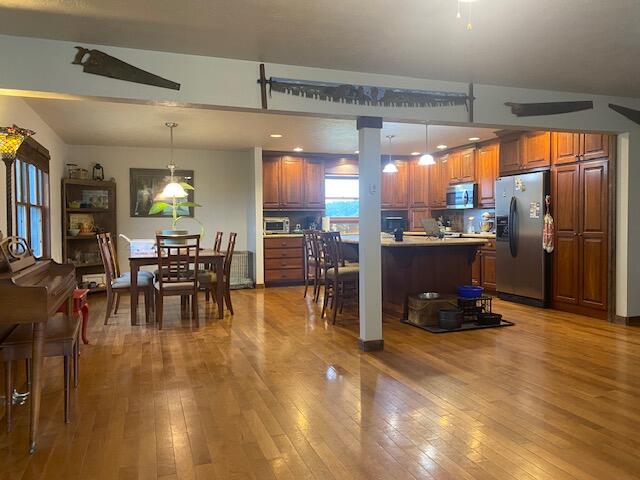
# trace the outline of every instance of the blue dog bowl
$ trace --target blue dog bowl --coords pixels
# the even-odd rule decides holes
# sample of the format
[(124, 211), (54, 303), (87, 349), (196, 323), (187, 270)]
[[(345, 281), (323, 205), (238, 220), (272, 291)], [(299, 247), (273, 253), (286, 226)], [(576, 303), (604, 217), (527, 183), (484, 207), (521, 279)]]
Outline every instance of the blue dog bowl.
[(471, 299), (472, 298), (477, 298), (481, 296), (484, 290), (482, 287), (467, 285), (457, 287), (457, 292), (459, 297)]

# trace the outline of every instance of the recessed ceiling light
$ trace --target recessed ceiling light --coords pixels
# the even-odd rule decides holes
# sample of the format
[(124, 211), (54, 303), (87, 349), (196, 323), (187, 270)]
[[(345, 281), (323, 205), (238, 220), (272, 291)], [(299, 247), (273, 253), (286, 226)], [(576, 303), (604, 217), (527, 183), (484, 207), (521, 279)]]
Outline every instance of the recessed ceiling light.
[(355, 154), (359, 154), (359, 150), (355, 150), (354, 152)]
[(469, 137), (468, 140), (471, 141), (479, 141), (480, 139), (480, 137)]
[(421, 154), (421, 152), (412, 152), (411, 154), (412, 156), (416, 156)]
[(298, 152), (302, 152), (303, 150), (303, 148), (301, 147), (295, 147), (293, 150), (293, 151)]
[(269, 135), (271, 138), (282, 138), (283, 136), (282, 134), (273, 133)]
[(437, 148), (441, 150), (448, 148), (448, 146), (443, 144), (439, 144), (441, 145), (437, 145), (436, 149)]

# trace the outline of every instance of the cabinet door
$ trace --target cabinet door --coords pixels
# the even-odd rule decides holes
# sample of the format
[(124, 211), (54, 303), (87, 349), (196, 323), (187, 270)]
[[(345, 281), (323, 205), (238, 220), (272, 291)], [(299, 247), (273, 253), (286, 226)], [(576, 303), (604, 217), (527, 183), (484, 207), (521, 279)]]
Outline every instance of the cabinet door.
[(303, 184), (304, 190), (304, 207), (310, 209), (324, 209), (325, 205), (325, 194), (324, 163), (322, 160), (312, 159), (305, 159), (304, 172), (304, 180)]
[(552, 173), (552, 194), (555, 234), (555, 245), (553, 257), (553, 293), (554, 301), (573, 304), (578, 304), (579, 278), (579, 196), (579, 166), (575, 164), (557, 167)]
[(500, 175), (505, 175), (522, 171), (521, 170), (521, 144), (519, 135), (515, 136), (511, 135), (511, 136), (502, 138), (500, 142), (499, 153), (499, 171)]
[(603, 158), (607, 158), (609, 154), (609, 136), (600, 134), (584, 134), (580, 136), (581, 145), (580, 148), (581, 150), (582, 160), (589, 160)]
[(530, 169), (546, 167), (550, 166), (551, 146), (551, 141), (550, 132), (526, 132), (522, 138), (522, 146), (523, 150), (522, 155), (522, 164), (525, 169)]
[(579, 160), (581, 138), (580, 134), (562, 132), (554, 132), (552, 135), (552, 163), (556, 165), (575, 162)]
[(400, 160), (395, 163), (399, 171), (395, 175), (393, 190), (393, 208), (402, 209), (408, 209), (409, 195), (408, 172), (409, 168), (408, 161), (404, 160)]
[(476, 162), (478, 190), (478, 206), (482, 208), (495, 207), (495, 181), (497, 177), (498, 163), (498, 144), (491, 144), (483, 146), (478, 149)]
[(303, 190), (304, 182), (304, 159), (299, 157), (283, 156), (281, 160), (281, 172), (280, 177), (281, 181), (280, 190), (282, 208), (304, 208)]
[(422, 220), (427, 219), (431, 217), (431, 213), (430, 209), (426, 208), (413, 208), (409, 210), (409, 227), (411, 231), (422, 231), (423, 229)]
[(480, 286), (482, 282), (481, 275), (481, 270), (482, 254), (481, 250), (477, 250), (472, 264), (472, 285), (476, 286)]
[(429, 205), (429, 200), (428, 196), (429, 188), (429, 178), (430, 166), (423, 166), (418, 164), (418, 160), (411, 160), (409, 167), (409, 206), (413, 208), (416, 207), (425, 207)]
[(266, 209), (275, 209), (280, 208), (280, 157), (267, 157), (263, 159), (263, 207)]
[(580, 165), (580, 224), (581, 230), (579, 234), (580, 240), (580, 290), (579, 299), (581, 305), (604, 310), (607, 304), (608, 266), (608, 250), (607, 246), (608, 228), (608, 161), (593, 161)]
[(439, 202), (439, 193), (441, 177), (441, 170), (442, 164), (440, 159), (436, 157), (434, 159), (436, 164), (425, 167), (429, 169), (429, 186), (428, 190), (429, 206), (434, 207), (440, 206), (438, 202)]
[(380, 191), (381, 199), (381, 208), (385, 209), (389, 209), (393, 208), (394, 202), (394, 196), (396, 177), (397, 173), (389, 173), (381, 172), (381, 187)]
[(481, 271), (482, 287), (486, 290), (492, 292), (496, 290), (496, 256), (495, 251), (489, 251), (483, 250), (481, 253)]
[(459, 183), (461, 179), (461, 152), (457, 151), (456, 152), (452, 152), (442, 158), (447, 164), (448, 173), (447, 184), (452, 184)]
[(472, 149), (463, 150), (460, 154), (459, 165), (460, 163), (460, 181), (464, 183), (471, 182), (475, 182), (475, 149), (471, 148)]

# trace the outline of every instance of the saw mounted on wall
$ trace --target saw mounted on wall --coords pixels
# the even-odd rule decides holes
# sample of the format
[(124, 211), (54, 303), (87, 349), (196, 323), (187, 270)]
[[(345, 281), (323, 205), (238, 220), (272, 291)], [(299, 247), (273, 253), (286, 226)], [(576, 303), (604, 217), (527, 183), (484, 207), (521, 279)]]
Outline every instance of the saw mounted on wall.
[(629, 119), (635, 123), (640, 125), (640, 111), (626, 107), (615, 104), (609, 104), (609, 108), (624, 116)]
[(542, 116), (569, 113), (591, 109), (593, 109), (593, 101), (569, 101), (567, 102), (554, 102), (532, 103), (525, 103), (505, 102), (505, 105), (511, 108), (511, 112), (518, 117), (537, 116)]
[(103, 76), (120, 80), (176, 90), (180, 90), (181, 85), (177, 83), (141, 69), (96, 49), (88, 49), (80, 46), (76, 46), (77, 51), (72, 64), (77, 65), (82, 65), (84, 72)]
[(290, 95), (331, 102), (369, 106), (400, 107), (428, 107), (459, 106), (463, 105), (468, 109), (470, 116), (470, 121), (473, 121), (473, 84), (469, 84), (469, 93), (432, 91), (346, 84), (272, 77), (266, 78), (264, 64), (260, 64), (260, 76), (257, 81), (261, 89), (262, 108), (267, 110), (268, 106), (267, 98), (273, 91)]

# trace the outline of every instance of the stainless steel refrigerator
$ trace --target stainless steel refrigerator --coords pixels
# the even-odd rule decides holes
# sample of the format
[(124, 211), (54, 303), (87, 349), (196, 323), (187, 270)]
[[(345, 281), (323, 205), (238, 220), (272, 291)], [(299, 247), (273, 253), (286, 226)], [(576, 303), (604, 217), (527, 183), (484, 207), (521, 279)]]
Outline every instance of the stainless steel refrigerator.
[(548, 172), (536, 172), (497, 178), (496, 186), (496, 278), (498, 298), (539, 306), (547, 306), (548, 296), (549, 255), (543, 250), (543, 225), (545, 197), (549, 190)]

